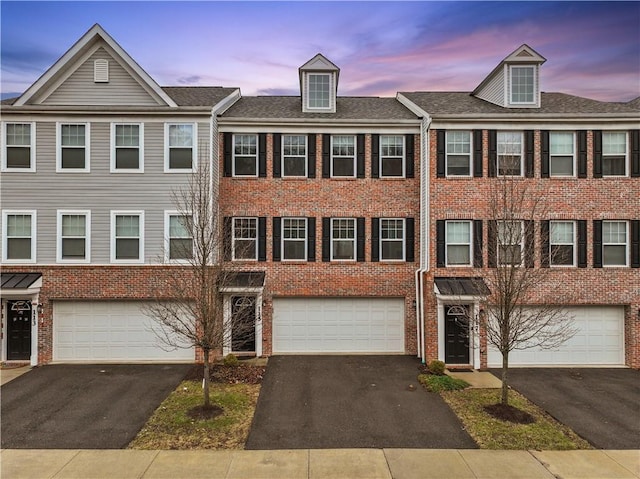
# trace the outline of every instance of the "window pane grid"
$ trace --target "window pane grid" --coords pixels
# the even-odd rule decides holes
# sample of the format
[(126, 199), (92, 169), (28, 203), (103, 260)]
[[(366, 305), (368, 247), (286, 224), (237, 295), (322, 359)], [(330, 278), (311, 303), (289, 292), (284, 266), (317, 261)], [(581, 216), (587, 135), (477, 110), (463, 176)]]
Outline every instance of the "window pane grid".
[(355, 219), (332, 219), (332, 230), (331, 234), (332, 240), (332, 259), (337, 260), (351, 260), (355, 259)]
[(139, 222), (140, 218), (136, 215), (117, 215), (116, 218), (116, 238), (139, 238)]
[(61, 125), (61, 138), (62, 146), (67, 147), (78, 147), (83, 148), (85, 145), (85, 125)]
[(511, 101), (515, 103), (532, 103), (534, 100), (534, 67), (512, 67), (511, 72)]
[(116, 147), (139, 147), (139, 125), (116, 125), (115, 128), (116, 128), (115, 139)]
[(448, 265), (470, 265), (471, 257), (471, 223), (468, 221), (446, 221), (446, 260)]
[(257, 256), (257, 218), (234, 218), (233, 229), (233, 259), (244, 259), (255, 260)]
[(330, 76), (326, 74), (309, 74), (309, 108), (328, 108), (330, 105)]
[(381, 260), (403, 260), (404, 256), (404, 219), (381, 219), (380, 222)]
[(522, 134), (519, 132), (497, 132), (497, 141), (498, 171), (499, 175), (521, 175), (522, 138)]
[(6, 129), (6, 146), (30, 146), (31, 141), (31, 137), (30, 133), (31, 125), (29, 124), (7, 124)]
[(626, 132), (602, 132), (602, 155), (626, 155)]
[(86, 229), (86, 217), (83, 215), (62, 215), (62, 237), (84, 237)]
[(186, 147), (191, 148), (193, 145), (193, 125), (188, 125), (174, 124), (169, 126), (169, 147), (175, 147), (179, 148)]
[(7, 215), (7, 236), (15, 238), (31, 238), (31, 215)]
[(522, 260), (521, 256), (522, 250), (522, 225), (520, 222), (512, 221), (502, 221), (497, 223), (498, 260), (500, 264), (520, 264)]

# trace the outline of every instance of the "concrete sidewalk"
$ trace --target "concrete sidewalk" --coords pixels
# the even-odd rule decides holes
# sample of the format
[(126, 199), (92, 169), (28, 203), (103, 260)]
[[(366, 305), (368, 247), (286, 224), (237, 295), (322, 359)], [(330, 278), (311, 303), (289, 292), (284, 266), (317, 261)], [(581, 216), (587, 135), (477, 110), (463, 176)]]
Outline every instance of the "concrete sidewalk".
[(25, 478), (34, 479), (56, 478), (81, 479), (177, 478), (240, 479), (327, 479), (331, 478), (402, 479), (538, 479), (611, 479), (640, 479), (640, 450), (614, 451), (591, 450), (579, 451), (501, 451), (479, 450), (377, 449), (214, 451), (62, 450), (14, 450), (0, 451), (0, 477), (15, 479)]

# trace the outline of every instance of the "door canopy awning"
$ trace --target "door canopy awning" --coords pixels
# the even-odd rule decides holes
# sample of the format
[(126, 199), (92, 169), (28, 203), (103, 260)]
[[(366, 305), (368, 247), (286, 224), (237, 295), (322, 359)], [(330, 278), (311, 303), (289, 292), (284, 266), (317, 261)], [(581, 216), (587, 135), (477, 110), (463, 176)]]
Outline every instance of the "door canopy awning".
[(34, 292), (42, 287), (42, 273), (0, 273), (0, 289), (4, 292), (8, 292), (12, 293), (19, 292)]
[(483, 278), (479, 277), (435, 277), (436, 294), (444, 296), (461, 296), (482, 297), (490, 295), (491, 293)]

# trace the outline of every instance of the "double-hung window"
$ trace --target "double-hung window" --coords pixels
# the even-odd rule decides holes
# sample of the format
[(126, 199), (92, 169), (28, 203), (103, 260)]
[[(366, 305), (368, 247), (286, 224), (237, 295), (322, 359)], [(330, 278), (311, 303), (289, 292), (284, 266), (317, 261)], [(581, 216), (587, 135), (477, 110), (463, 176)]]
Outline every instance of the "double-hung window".
[(257, 260), (258, 248), (258, 222), (257, 218), (238, 217), (233, 218), (232, 235), (232, 260)]
[(574, 132), (549, 132), (549, 146), (550, 176), (574, 176), (575, 150)]
[(89, 124), (71, 124), (57, 123), (57, 130), (58, 145), (57, 152), (57, 172), (88, 172), (90, 169), (89, 161), (90, 155), (90, 146)]
[(379, 140), (380, 144), (380, 167), (381, 177), (404, 177), (405, 173), (405, 156), (404, 135), (381, 135)]
[(62, 211), (58, 210), (58, 237), (57, 260), (60, 262), (74, 262), (85, 263), (90, 261), (90, 212), (85, 210), (77, 211)]
[(233, 176), (240, 177), (258, 177), (258, 136), (254, 134), (235, 134), (233, 137)]
[(448, 130), (446, 133), (446, 162), (447, 176), (463, 176), (467, 177), (471, 175), (471, 131), (462, 131)]
[(549, 230), (550, 264), (553, 266), (575, 266), (575, 255), (576, 249), (575, 245), (576, 239), (576, 230), (574, 221), (550, 221)]
[(331, 218), (331, 260), (356, 260), (356, 222), (355, 218)]
[(602, 172), (603, 176), (626, 176), (627, 150), (627, 132), (602, 132)]
[(470, 266), (472, 259), (472, 225), (471, 221), (446, 221), (446, 266)]
[(195, 123), (169, 123), (165, 125), (165, 172), (191, 172), (196, 166), (197, 153), (196, 148), (197, 128)]
[(144, 260), (144, 214), (142, 211), (112, 211), (111, 216), (111, 236), (112, 240), (111, 251), (111, 262), (131, 262), (142, 263)]
[(307, 177), (307, 135), (282, 135), (282, 177)]
[(30, 211), (3, 211), (3, 261), (10, 263), (34, 263), (36, 259), (36, 212), (32, 210)]
[(3, 139), (2, 158), (2, 171), (35, 171), (35, 123), (2, 123), (3, 130), (2, 135)]
[(351, 135), (331, 135), (331, 177), (356, 177), (356, 154), (355, 143), (356, 137)]
[(602, 245), (603, 251), (602, 256), (603, 262), (603, 266), (628, 266), (628, 238), (627, 227), (628, 223), (625, 221), (603, 221), (602, 226)]
[(497, 168), (499, 176), (522, 176), (523, 143), (523, 137), (522, 132), (501, 131), (497, 133)]
[(111, 156), (111, 172), (143, 172), (143, 124), (111, 124), (111, 143), (112, 147)]
[(322, 73), (309, 73), (307, 77), (308, 79), (308, 109), (329, 109), (331, 105), (331, 75)]
[(511, 80), (510, 84), (511, 86), (511, 104), (531, 104), (535, 103), (535, 66), (510, 66)]
[(523, 225), (521, 221), (499, 221), (497, 224), (497, 240), (498, 264), (503, 265), (519, 265), (522, 263), (523, 241)]
[(299, 260), (303, 261), (307, 259), (307, 218), (282, 218), (282, 260)]
[(405, 257), (405, 220), (396, 218), (380, 218), (380, 259), (383, 261), (404, 261)]
[(192, 216), (182, 215), (176, 212), (165, 212), (166, 241), (165, 250), (165, 260), (170, 261), (187, 261), (193, 258), (193, 238), (191, 232)]

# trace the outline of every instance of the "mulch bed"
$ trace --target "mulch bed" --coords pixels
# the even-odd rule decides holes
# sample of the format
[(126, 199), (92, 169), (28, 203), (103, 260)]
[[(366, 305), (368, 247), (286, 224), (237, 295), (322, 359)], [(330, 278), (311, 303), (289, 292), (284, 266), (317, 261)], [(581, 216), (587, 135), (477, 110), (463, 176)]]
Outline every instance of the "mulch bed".
[(223, 413), (223, 409), (217, 406), (213, 405), (208, 406), (200, 405), (192, 408), (187, 411), (187, 415), (191, 418), (197, 420), (206, 420), (214, 418)]
[(509, 405), (499, 403), (490, 405), (484, 407), (485, 411), (492, 416), (500, 420), (510, 422), (521, 424), (533, 424), (536, 420), (532, 415), (524, 411)]
[[(261, 366), (247, 365), (241, 364), (237, 366), (226, 366), (222, 364), (215, 364), (210, 367), (210, 378), (212, 382), (234, 384), (238, 383), (251, 384), (260, 384), (262, 381), (266, 368), (267, 367)], [(204, 366), (201, 364), (193, 366), (186, 376), (184, 380), (202, 380), (204, 372)]]

